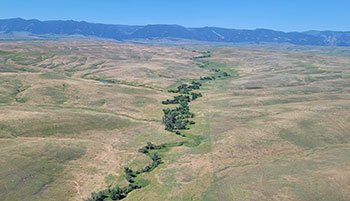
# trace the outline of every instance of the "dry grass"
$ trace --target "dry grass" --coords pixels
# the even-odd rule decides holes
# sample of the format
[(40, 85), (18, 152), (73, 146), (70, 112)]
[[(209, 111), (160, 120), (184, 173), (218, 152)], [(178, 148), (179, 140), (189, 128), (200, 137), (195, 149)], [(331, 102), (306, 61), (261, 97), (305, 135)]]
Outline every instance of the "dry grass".
[[(160, 101), (170, 97), (166, 90), (185, 80), (207, 75), (208, 71), (197, 66), (190, 58), (198, 55), (193, 49), (207, 50), (207, 47), (185, 48), (161, 47), (90, 41), (32, 41), (28, 42), (0, 42), (0, 164), (6, 164), (0, 166), (0, 195), (5, 201), (26, 200), (81, 200), (92, 192), (103, 189), (108, 185), (123, 184), (122, 170), (123, 166), (140, 167), (149, 162), (147, 158), (136, 151), (148, 141), (158, 144), (182, 139), (164, 131), (160, 122), (163, 106)], [(164, 164), (144, 178), (151, 182), (148, 186), (132, 193), (124, 200), (327, 200), (350, 200), (350, 159), (350, 111), (350, 58), (327, 54), (326, 50), (280, 51), (232, 48), (210, 48), (212, 65), (233, 74), (237, 70), (240, 77), (210, 82), (203, 87), (203, 97), (191, 105), (196, 123), (188, 132), (202, 137), (202, 143), (196, 147), (187, 146), (175, 148), (164, 154)], [(113, 83), (104, 83), (97, 80), (105, 80)]]
[[(347, 65), (350, 59), (343, 57), (316, 55), (311, 56), (307, 53), (263, 51), (226, 48), (218, 50), (212, 59), (230, 62), (240, 62), (239, 70), (241, 77), (236, 80), (219, 82), (209, 88), (209, 109), (212, 117), (210, 123), (210, 133), (212, 137), (212, 160), (214, 181), (204, 195), (203, 200), (349, 200), (350, 185), (347, 181), (350, 172), (344, 167), (350, 164), (348, 157), (349, 153), (350, 131), (349, 94), (350, 80), (346, 77), (349, 73), (350, 69)], [(325, 172), (334, 171), (334, 175), (327, 174), (325, 179)], [(335, 176), (339, 170), (344, 177)]]

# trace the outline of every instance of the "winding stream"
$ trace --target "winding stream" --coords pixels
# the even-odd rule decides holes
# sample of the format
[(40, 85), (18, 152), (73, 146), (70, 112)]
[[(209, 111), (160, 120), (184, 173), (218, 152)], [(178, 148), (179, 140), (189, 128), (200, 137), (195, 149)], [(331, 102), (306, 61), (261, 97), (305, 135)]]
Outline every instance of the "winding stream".
[[(141, 169), (135, 171), (128, 167), (124, 167), (125, 177), (128, 183), (128, 185), (124, 187), (115, 186), (98, 192), (93, 192), (90, 198), (83, 200), (86, 201), (122, 200), (127, 197), (130, 192), (144, 187), (149, 184), (140, 179), (141, 175), (154, 170), (161, 164), (163, 163), (163, 156), (158, 152), (162, 151), (162, 153), (169, 151), (171, 147), (188, 146), (194, 147), (201, 144), (201, 138), (202, 137), (188, 134), (183, 134), (182, 131), (190, 129), (190, 125), (195, 124), (195, 122), (191, 120), (195, 115), (190, 112), (189, 103), (194, 101), (202, 96), (202, 94), (195, 91), (200, 90), (203, 83), (213, 80), (226, 78), (231, 76), (226, 72), (222, 71), (219, 69), (208, 69), (212, 72), (214, 72), (212, 76), (202, 77), (199, 79), (192, 80), (192, 82), (188, 84), (182, 84), (175, 89), (169, 90), (169, 93), (175, 94), (172, 100), (167, 99), (161, 103), (164, 104), (170, 104), (178, 106), (172, 109), (168, 108), (163, 110), (164, 114), (162, 121), (165, 126), (165, 130), (166, 130), (180, 136), (185, 140), (169, 143), (165, 143), (157, 145), (149, 142), (143, 147), (139, 149), (139, 152), (144, 154), (152, 160), (150, 164)], [(201, 61), (201, 59), (210, 57), (210, 54), (192, 58), (191, 59), (201, 63), (198, 65), (202, 68), (208, 67), (209, 63), (208, 61)], [(100, 82), (107, 83), (111, 83), (106, 80), (99, 80)]]

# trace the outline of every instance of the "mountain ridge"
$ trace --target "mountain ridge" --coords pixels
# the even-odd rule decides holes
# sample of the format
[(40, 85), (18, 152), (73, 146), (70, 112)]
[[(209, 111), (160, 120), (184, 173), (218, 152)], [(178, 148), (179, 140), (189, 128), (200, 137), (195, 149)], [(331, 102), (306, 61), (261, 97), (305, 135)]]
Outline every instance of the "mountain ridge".
[(178, 25), (161, 24), (141, 25), (120, 25), (96, 23), (90, 23), (85, 21), (63, 20), (56, 20), (42, 21), (35, 19), (26, 20), (21, 18), (14, 18), (10, 19), (0, 19), (0, 31), (2, 35), (17, 32), (27, 32), (36, 35), (54, 34), (57, 35), (81, 35), (87, 37), (96, 37), (116, 40), (121, 41), (137, 39), (172, 38), (176, 38), (209, 42), (240, 43), (244, 43), (248, 42), (255, 43), (265, 42), (272, 43), (288, 43), (296, 45), (338, 46), (350, 46), (350, 31), (317, 31), (313, 30), (302, 32), (286, 32), (260, 28), (255, 30), (239, 29), (234, 29), (215, 27), (189, 28)]

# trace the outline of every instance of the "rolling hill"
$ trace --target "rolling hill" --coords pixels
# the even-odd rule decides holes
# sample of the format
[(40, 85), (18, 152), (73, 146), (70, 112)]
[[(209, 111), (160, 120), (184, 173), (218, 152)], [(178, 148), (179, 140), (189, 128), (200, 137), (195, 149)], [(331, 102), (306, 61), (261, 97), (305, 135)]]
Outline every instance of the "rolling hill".
[[(107, 198), (93, 200), (154, 201), (207, 201), (252, 200), (271, 201), (350, 200), (350, 67), (350, 47), (312, 47), (298, 46), (298, 50), (276, 50), (233, 47), (175, 47), (121, 43), (108, 41), (78, 40), (43, 41), (0, 41), (0, 199), (4, 201), (82, 201), (94, 196), (108, 194)], [(196, 101), (193, 97), (192, 88), (197, 95), (202, 94)], [(112, 196), (111, 191), (119, 195), (122, 187), (122, 197)]]

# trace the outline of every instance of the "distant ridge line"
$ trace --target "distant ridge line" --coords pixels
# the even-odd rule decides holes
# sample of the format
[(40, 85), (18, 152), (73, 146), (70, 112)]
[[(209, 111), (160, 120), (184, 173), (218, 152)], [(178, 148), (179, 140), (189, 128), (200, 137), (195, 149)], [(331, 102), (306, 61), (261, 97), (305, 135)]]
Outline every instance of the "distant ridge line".
[(182, 39), (209, 42), (238, 43), (258, 43), (262, 42), (273, 43), (288, 43), (296, 45), (338, 46), (350, 46), (350, 31), (340, 32), (342, 31), (317, 31), (295, 32), (285, 32), (266, 29), (244, 30), (246, 29), (233, 29), (214, 27), (192, 28), (188, 28), (178, 25), (172, 25), (162, 24), (138, 26), (136, 25), (119, 25), (96, 23), (91, 23), (83, 21), (65, 20), (58, 20), (42, 21), (35, 19), (27, 20), (20, 18), (14, 18), (10, 19), (4, 19), (0, 20), (0, 40), (10, 36), (15, 39), (21, 37), (14, 33), (21, 32), (29, 33), (33, 36), (41, 36), (54, 35), (59, 38), (65, 36), (81, 35), (87, 37), (96, 37), (121, 41), (145, 39), (149, 40), (156, 39)]

